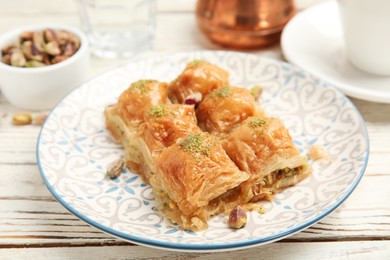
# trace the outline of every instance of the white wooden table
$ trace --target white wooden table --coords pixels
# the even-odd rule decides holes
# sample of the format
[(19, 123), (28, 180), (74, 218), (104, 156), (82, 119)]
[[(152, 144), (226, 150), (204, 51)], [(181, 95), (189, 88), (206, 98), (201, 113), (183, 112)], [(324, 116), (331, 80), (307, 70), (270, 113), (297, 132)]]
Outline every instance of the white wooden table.
[[(131, 244), (115, 238), (89, 226), (71, 214), (55, 200), (43, 183), (36, 164), (36, 142), (40, 128), (36, 126), (13, 126), (11, 122), (12, 114), (21, 110), (7, 103), (4, 97), (0, 97), (0, 259), (211, 259), (258, 259), (262, 258), (277, 259), (363, 259), (390, 259), (390, 104), (381, 104), (351, 99), (366, 120), (370, 141), (370, 159), (365, 174), (357, 188), (347, 200), (335, 211), (310, 228), (288, 238), (275, 243), (250, 249), (225, 253), (201, 254), (169, 252)], [(194, 16), (194, 1), (183, 1), (165, 0), (158, 2), (157, 27), (155, 47), (148, 55), (156, 53), (205, 49), (220, 49), (220, 47), (211, 43), (198, 31)], [(18, 0), (16, 1), (0, 1), (0, 33), (26, 23), (49, 22), (60, 22), (79, 26), (75, 3), (69, 0)], [(130, 60), (104, 60), (93, 57), (89, 73), (89, 77), (129, 61)], [(279, 45), (253, 53), (283, 60)], [(297, 2), (300, 9), (319, 1), (306, 0)]]

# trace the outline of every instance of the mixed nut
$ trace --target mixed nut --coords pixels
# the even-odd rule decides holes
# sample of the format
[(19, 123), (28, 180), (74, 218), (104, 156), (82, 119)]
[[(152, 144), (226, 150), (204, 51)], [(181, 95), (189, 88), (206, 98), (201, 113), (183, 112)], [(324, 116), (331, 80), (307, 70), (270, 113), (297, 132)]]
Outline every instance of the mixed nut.
[(121, 158), (122, 159), (117, 159), (112, 162), (107, 166), (107, 170), (106, 173), (109, 178), (113, 179), (119, 177), (122, 172), (123, 168), (124, 168), (125, 164), (124, 160)]
[(251, 96), (252, 95), (256, 101), (257, 100), (260, 98), (260, 97), (263, 91), (264, 90), (262, 86), (256, 85), (254, 86), (250, 89)]
[(70, 32), (63, 30), (55, 30), (47, 28), (42, 31), (28, 31), (22, 32), (19, 36), (19, 41), (15, 43), (6, 46), (1, 50), (2, 62), (9, 65), (19, 67), (40, 67), (58, 63), (67, 59), (77, 52), (80, 47), (80, 39)]
[(236, 206), (230, 213), (229, 217), (228, 222), (229, 227), (237, 229), (241, 228), (245, 226), (247, 222), (247, 215), (245, 210), (240, 206)]
[(15, 113), (12, 118), (12, 124), (17, 125), (27, 125), (32, 124), (32, 117), (31, 113), (25, 112), (27, 113)]
[(20, 112), (18, 113), (14, 113), (12, 117), (12, 124), (21, 126), (24, 125), (31, 125), (29, 124), (40, 126), (44, 123), (47, 117), (47, 113), (41, 112), (43, 113), (35, 113), (33, 114), (29, 112)]

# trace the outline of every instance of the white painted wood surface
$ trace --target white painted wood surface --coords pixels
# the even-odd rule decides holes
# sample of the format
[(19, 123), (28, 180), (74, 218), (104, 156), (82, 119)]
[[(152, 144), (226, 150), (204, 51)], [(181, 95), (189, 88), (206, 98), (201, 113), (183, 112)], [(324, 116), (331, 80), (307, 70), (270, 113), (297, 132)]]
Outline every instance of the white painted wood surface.
[[(390, 259), (390, 105), (374, 103), (352, 99), (366, 121), (370, 139), (370, 158), (366, 172), (359, 185), (349, 198), (335, 211), (310, 228), (284, 240), (264, 246), (229, 253), (195, 254), (170, 252), (133, 245), (110, 236), (89, 226), (72, 215), (54, 199), (40, 178), (35, 155), (39, 127), (35, 126), (16, 127), (10, 123), (12, 114), (20, 110), (7, 103), (0, 95), (0, 259), (196, 259), (230, 259), (234, 258), (251, 259), (269, 258), (274, 259)], [(207, 49), (220, 49), (220, 47), (210, 43), (197, 29), (193, 11), (195, 1), (175, 0), (158, 1), (157, 27), (155, 47), (152, 51), (142, 55), (153, 55), (157, 53)], [(69, 0), (29, 0), (7, 1), (0, 1), (0, 33), (22, 24), (40, 22), (61, 22), (79, 26), (75, 3)], [(88, 78), (131, 60), (104, 60), (93, 57)], [(267, 49), (253, 52), (259, 55), (282, 59), (280, 47), (275, 46)], [(303, 8), (319, 0), (302, 0), (297, 2)]]

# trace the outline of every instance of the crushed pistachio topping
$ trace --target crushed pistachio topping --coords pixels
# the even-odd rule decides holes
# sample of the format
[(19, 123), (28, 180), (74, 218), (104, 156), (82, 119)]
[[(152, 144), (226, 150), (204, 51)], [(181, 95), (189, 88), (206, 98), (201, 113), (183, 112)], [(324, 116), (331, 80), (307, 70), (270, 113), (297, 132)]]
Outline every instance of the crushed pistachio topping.
[(214, 90), (210, 93), (211, 97), (215, 98), (218, 97), (229, 97), (231, 94), (231, 90), (229, 86), (225, 86)]
[(258, 85), (253, 86), (250, 90), (250, 94), (256, 99), (258, 99), (261, 95), (263, 91), (263, 87)]
[(130, 88), (132, 92), (138, 92), (142, 94), (144, 94), (150, 91), (150, 83), (154, 82), (154, 80), (139, 80), (131, 84)]
[(194, 60), (190, 62), (186, 65), (189, 67), (195, 67), (200, 65), (206, 62), (202, 60)]
[(257, 212), (261, 214), (265, 214), (266, 212), (266, 210), (264, 208), (260, 207), (257, 209)]
[(149, 110), (149, 114), (155, 117), (159, 117), (167, 115), (168, 111), (166, 107), (167, 106), (161, 105), (155, 105), (157, 106), (152, 106)]
[(254, 128), (257, 127), (262, 127), (266, 125), (266, 121), (259, 118), (253, 118), (249, 120), (249, 125)]
[(244, 210), (248, 211), (252, 211), (254, 210), (261, 214), (265, 214), (266, 212), (266, 210), (260, 205), (256, 203), (248, 203), (241, 206), (245, 209)]
[(201, 154), (208, 157), (210, 156), (210, 150), (212, 146), (214, 143), (212, 138), (206, 134), (204, 133), (197, 133), (199, 134), (187, 136), (182, 142), (181, 141), (180, 147), (186, 151), (187, 151), (194, 154)]

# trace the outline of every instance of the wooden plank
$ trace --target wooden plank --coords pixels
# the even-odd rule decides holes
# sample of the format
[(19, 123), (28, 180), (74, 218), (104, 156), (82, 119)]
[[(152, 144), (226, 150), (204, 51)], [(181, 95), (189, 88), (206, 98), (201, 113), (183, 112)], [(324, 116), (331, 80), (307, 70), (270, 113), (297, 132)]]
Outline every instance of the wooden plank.
[[(65, 245), (73, 245), (77, 241), (88, 244), (104, 243), (115, 239), (89, 226), (72, 215), (53, 198), (44, 185), (37, 172), (31, 174), (19, 167), (19, 170), (12, 175), (8, 176), (0, 184), (0, 244), (9, 246), (16, 245), (35, 246), (39, 244), (48, 244), (59, 243)], [(314, 241), (380, 239), (390, 239), (390, 207), (388, 201), (390, 197), (390, 190), (381, 184), (390, 182), (390, 176), (378, 176), (372, 177), (366, 176), (362, 181), (354, 193), (339, 208), (312, 227), (291, 237), (287, 241)], [(372, 203), (372, 198), (376, 198), (375, 203)], [(10, 169), (14, 166), (6, 166)], [(4, 172), (9, 172), (6, 168)], [(32, 166), (24, 166), (27, 168)]]
[(42, 248), (29, 248), (21, 250), (19, 248), (13, 249), (0, 249), (0, 254), (2, 259), (25, 259), (26, 255), (30, 259), (91, 259), (92, 255), (94, 260), (105, 259), (179, 259), (183, 260), (192, 259), (202, 260), (207, 259), (225, 260), (228, 259), (286, 259), (292, 260), (297, 259), (379, 259), (384, 259), (390, 256), (390, 241), (369, 241), (364, 243), (360, 242), (326, 242), (320, 243), (316, 242), (312, 243), (286, 243), (280, 242), (248, 249), (229, 252), (205, 253), (186, 253), (166, 251), (140, 246), (111, 246), (77, 247), (72, 248), (64, 247)]

